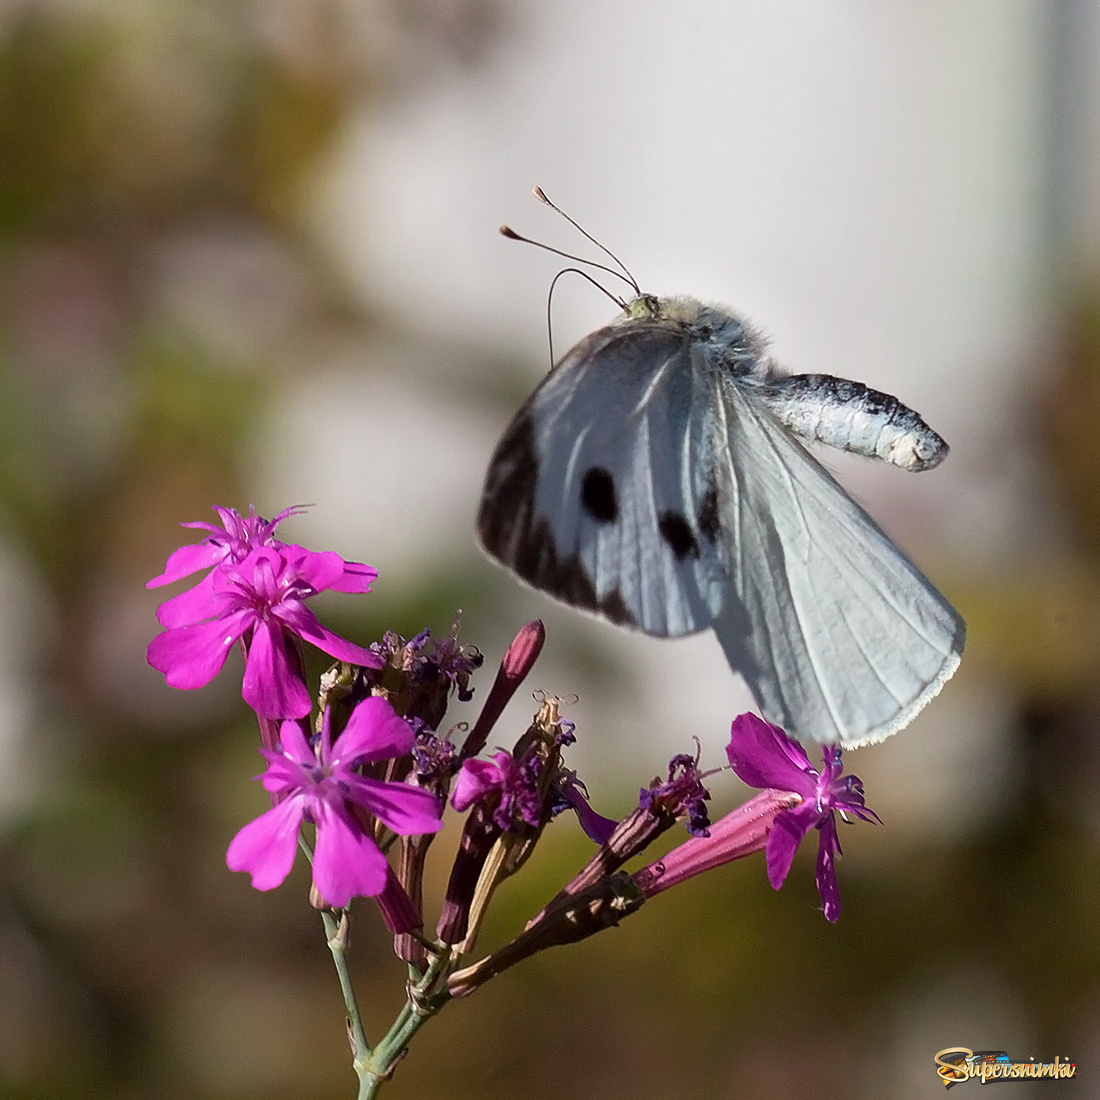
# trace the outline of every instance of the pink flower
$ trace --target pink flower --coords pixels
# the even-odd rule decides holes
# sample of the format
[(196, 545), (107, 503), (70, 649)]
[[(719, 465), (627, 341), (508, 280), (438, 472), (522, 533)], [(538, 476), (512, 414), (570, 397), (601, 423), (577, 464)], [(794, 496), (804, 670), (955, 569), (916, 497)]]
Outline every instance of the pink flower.
[(382, 658), (332, 633), (320, 623), (304, 602), (325, 589), (347, 590), (347, 565), (336, 553), (315, 553), (296, 546), (278, 545), (253, 548), (241, 562), (222, 561), (212, 573), (209, 595), (194, 605), (209, 621), (192, 621), (168, 629), (153, 639), (147, 650), (148, 663), (165, 674), (169, 685), (185, 690), (206, 686), (222, 667), (230, 649), (242, 637), (248, 646), (242, 696), (262, 718), (297, 718), (308, 714), (311, 704), (293, 651), (298, 639), (304, 639), (339, 660), (363, 666), (379, 667)]
[[(236, 564), (244, 561), (253, 550), (268, 546), (283, 549), (293, 549), (307, 555), (311, 553), (300, 547), (289, 547), (273, 537), (276, 527), (285, 519), (305, 511), (300, 505), (285, 509), (270, 521), (258, 516), (253, 507), (246, 518), (232, 509), (215, 506), (223, 527), (199, 521), (180, 524), (186, 527), (212, 532), (198, 544), (183, 546), (169, 555), (163, 573), (145, 583), (148, 589), (175, 582), (201, 569), (213, 570), (193, 587), (161, 604), (157, 611), (158, 619), (164, 627), (178, 627), (203, 621), (217, 612), (213, 608), (215, 576), (219, 566)], [(366, 593), (378, 572), (367, 565), (342, 561), (343, 574), (328, 585), (331, 589), (352, 593)]]
[(354, 807), (367, 811), (395, 833), (406, 836), (437, 832), (441, 826), (439, 802), (431, 793), (411, 785), (368, 778), (357, 773), (358, 765), (403, 756), (412, 751), (414, 736), (412, 729), (382, 697), (369, 697), (356, 707), (334, 745), (326, 709), (318, 751), (310, 747), (297, 722), (286, 721), (281, 726), (282, 751), (259, 750), (269, 762), (261, 781), (267, 792), (284, 796), (278, 804), (242, 828), (230, 843), (226, 859), (230, 870), (250, 872), (254, 888), (266, 891), (282, 883), (292, 866), (300, 827), (305, 820), (317, 826), (312, 878), (320, 895), (332, 906), (345, 907), (353, 896), (374, 896), (382, 894), (391, 878), (386, 858), (356, 817)]
[[(462, 813), (477, 802), (485, 800), (497, 827), (502, 830), (512, 830), (524, 824), (536, 829), (543, 821), (545, 796), (539, 779), (539, 759), (519, 760), (509, 752), (501, 750), (493, 754), (492, 760), (471, 759), (464, 761), (456, 777), (451, 797), (452, 808)], [(559, 767), (548, 783), (550, 799), (547, 811), (550, 818), (569, 808), (575, 812), (582, 829), (594, 843), (604, 844), (618, 823), (599, 814), (588, 804), (586, 790), (573, 771)]]
[(820, 773), (812, 767), (803, 748), (777, 727), (748, 712), (734, 719), (727, 754), (731, 767), (743, 781), (753, 786), (794, 792), (802, 796), (799, 804), (778, 814), (766, 841), (766, 858), (769, 881), (776, 890), (783, 885), (798, 846), (812, 828), (819, 830), (816, 882), (827, 919), (833, 923), (839, 916), (840, 902), (834, 858), (841, 853), (835, 818), (836, 812), (849, 813), (865, 821), (880, 821), (865, 805), (862, 784), (855, 775), (842, 776), (841, 752), (836, 746), (824, 746), (824, 765)]
[(164, 572), (146, 583), (146, 587), (151, 588), (171, 583), (204, 568), (215, 566), (227, 558), (242, 560), (250, 550), (263, 545), (279, 545), (272, 536), (276, 528), (283, 520), (304, 510), (298, 505), (279, 512), (271, 522), (258, 515), (253, 506), (246, 518), (231, 508), (213, 506), (221, 521), (222, 527), (201, 521), (183, 522), (180, 526), (211, 532), (200, 543), (181, 547), (168, 556)]
[(543, 822), (543, 796), (539, 783), (538, 766), (541, 761), (516, 759), (510, 752), (501, 750), (493, 754), (492, 760), (471, 759), (464, 762), (455, 780), (450, 802), (456, 811), (463, 812), (479, 801), (484, 800), (492, 805), (491, 814), (498, 828), (506, 830), (518, 827), (521, 822), (535, 829)]

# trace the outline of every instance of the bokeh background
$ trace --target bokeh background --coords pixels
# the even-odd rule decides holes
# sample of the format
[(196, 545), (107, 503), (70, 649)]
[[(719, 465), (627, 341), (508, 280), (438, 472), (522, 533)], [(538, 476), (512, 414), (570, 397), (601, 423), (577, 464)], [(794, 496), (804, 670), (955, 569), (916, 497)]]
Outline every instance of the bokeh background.
[[(326, 603), (328, 622), (358, 640), (461, 626), (492, 666), (520, 622), (543, 616), (550, 640), (530, 684), (568, 698), (581, 742), (573, 759), (604, 814), (625, 814), (641, 785), (699, 737), (705, 765), (718, 766), (729, 721), (747, 702), (709, 636), (673, 644), (635, 638), (562, 610), (510, 581), (476, 552), (471, 528), (485, 462), (510, 413), (546, 369), (546, 291), (557, 261), (495, 235), (500, 221), (567, 249), (584, 243), (528, 194), (536, 182), (624, 258), (646, 290), (729, 301), (761, 325), (792, 370), (837, 372), (900, 395), (951, 441), (950, 461), (920, 478), (831, 454), (826, 460), (959, 607), (971, 626), (963, 667), (934, 704), (897, 738), (847, 756), (886, 825), (843, 830), (842, 919), (830, 927), (817, 910), (809, 851), (776, 895), (759, 860), (733, 865), (659, 897), (619, 929), (517, 967), (428, 1025), (386, 1091), (389, 1097), (922, 1097), (942, 1094), (932, 1056), (952, 1044), (1079, 1063), (1076, 1081), (1013, 1085), (1014, 1096), (1100, 1097), (1100, 459), (1100, 5), (1094, 0), (732, 0), (722, 4), (649, 0), (5, 0), (0, 6), (0, 837), (0, 1095), (16, 1098), (333, 1098), (353, 1095), (338, 990), (300, 868), (282, 890), (260, 896), (222, 863), (228, 838), (263, 806), (255, 732), (232, 667), (204, 692), (175, 693), (143, 661), (160, 594), (142, 587), (181, 539), (179, 521), (211, 518), (210, 505), (314, 506), (282, 533), (382, 570), (371, 596)], [(510, 937), (586, 856), (586, 842), (561, 823), (499, 898), (484, 944)], [(353, 944), (369, 1028), (377, 1035), (400, 1003), (403, 975), (371, 907), (361, 909)], [(579, 280), (564, 280), (552, 306), (559, 351), (611, 315), (606, 299)], [(518, 736), (533, 706), (526, 694), (505, 715), (497, 740)], [(432, 889), (446, 880), (453, 836), (433, 848)], [(715, 813), (739, 799), (734, 781), (715, 779)]]

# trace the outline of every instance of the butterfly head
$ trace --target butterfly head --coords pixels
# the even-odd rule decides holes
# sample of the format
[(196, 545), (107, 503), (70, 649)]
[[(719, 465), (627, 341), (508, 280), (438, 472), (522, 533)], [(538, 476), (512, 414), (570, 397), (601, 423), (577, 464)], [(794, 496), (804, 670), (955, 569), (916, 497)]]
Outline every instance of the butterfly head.
[(662, 303), (655, 295), (647, 294), (640, 294), (626, 305), (626, 311), (631, 319), (652, 319), (661, 316), (662, 310)]
[(640, 294), (626, 304), (626, 312), (631, 319), (650, 319), (670, 321), (689, 329), (703, 339), (726, 330), (732, 325), (738, 328), (744, 328), (743, 322), (723, 307), (705, 304), (692, 297), (684, 295), (661, 297), (651, 294)]

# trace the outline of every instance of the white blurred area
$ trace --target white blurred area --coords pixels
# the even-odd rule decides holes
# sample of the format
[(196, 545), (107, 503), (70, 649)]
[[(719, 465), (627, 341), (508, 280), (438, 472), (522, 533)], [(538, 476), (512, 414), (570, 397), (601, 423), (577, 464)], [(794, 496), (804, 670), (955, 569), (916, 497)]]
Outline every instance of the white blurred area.
[[(1024, 430), (1031, 396), (1040, 390), (1051, 224), (1051, 11), (1023, 0), (927, 4), (744, 2), (726, 5), (577, 0), (548, 4), (525, 0), (510, 7), (510, 25), (482, 64), (421, 86), (355, 117), (319, 178), (312, 216), (317, 234), (366, 303), (386, 314), (409, 339), (364, 351), (338, 350), (287, 385), (255, 452), (258, 501), (314, 503), (295, 535), (377, 564), (384, 584), (414, 587), (439, 563), (474, 555), (473, 520), (487, 457), (516, 404), (488, 403), (486, 393), (517, 391), (516, 379), (493, 376), (508, 355), (528, 364), (522, 385), (533, 387), (546, 368), (545, 293), (559, 261), (496, 235), (501, 221), (550, 244), (600, 258), (568, 225), (529, 197), (536, 183), (625, 261), (646, 291), (683, 292), (732, 304), (769, 333), (775, 355), (793, 371), (837, 373), (889, 391), (919, 410), (953, 445), (946, 465), (920, 477), (831, 454), (825, 460), (934, 579), (945, 585), (1056, 549), (1059, 526)], [(729, 720), (749, 703), (710, 634), (677, 643), (637, 638), (559, 608), (497, 571), (494, 582), (514, 593), (513, 621), (488, 624), (467, 607), (466, 623), (494, 661), (515, 625), (535, 615), (548, 620), (549, 643), (531, 685), (576, 695), (581, 766), (598, 773), (625, 760), (637, 782), (700, 737), (707, 766), (720, 764)], [(996, 810), (1010, 795), (1011, 700), (963, 661), (962, 671), (909, 731), (848, 761), (874, 783), (875, 805), (896, 824), (948, 837)], [(557, 354), (615, 312), (594, 288), (567, 278), (553, 302)], [(576, 653), (598, 653), (617, 676), (586, 683)], [(904, 797), (915, 770), (922, 771), (920, 798)], [(286, 449), (292, 430), (316, 445)], [(511, 728), (521, 723), (525, 699), (513, 704)], [(963, 797), (980, 784), (983, 800)]]

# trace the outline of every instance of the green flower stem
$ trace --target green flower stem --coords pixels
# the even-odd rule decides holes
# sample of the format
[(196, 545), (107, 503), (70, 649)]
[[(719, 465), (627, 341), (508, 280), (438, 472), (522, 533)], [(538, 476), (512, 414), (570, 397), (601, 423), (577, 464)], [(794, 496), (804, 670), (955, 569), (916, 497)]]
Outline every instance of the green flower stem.
[(346, 911), (342, 912), (339, 920), (328, 910), (321, 913), (326, 933), (327, 942), (334, 961), (344, 1000), (347, 1018), (348, 1037), (352, 1049), (353, 1063), (362, 1078), (361, 1066), (371, 1058), (372, 1050), (367, 1040), (351, 979), (347, 956), (348, 920)]
[[(448, 945), (431, 940), (415, 932), (410, 934), (425, 947), (431, 961), (423, 973), (410, 963), (406, 1002), (384, 1038), (372, 1049), (367, 1039), (352, 982), (347, 956), (349, 923), (347, 910), (341, 911), (338, 919), (331, 910), (320, 910), (328, 946), (333, 958), (345, 1004), (348, 1036), (353, 1056), (352, 1065), (359, 1079), (358, 1100), (372, 1100), (404, 1055), (411, 1039), (427, 1020), (438, 1013), (452, 998), (446, 987), (446, 980), (457, 963), (457, 953)], [(307, 840), (300, 833), (299, 846), (312, 866), (313, 851)]]
[[(330, 910), (322, 909), (321, 915), (326, 934), (326, 941), (332, 955), (345, 1004), (348, 1036), (353, 1056), (353, 1065), (360, 1078), (360, 1097), (374, 1095), (363, 1091), (365, 1067), (373, 1052), (367, 1040), (351, 978), (347, 955), (349, 922), (347, 911), (341, 911), (339, 919)], [(312, 866), (313, 852), (309, 842), (299, 833), (299, 846)]]
[(356, 1061), (356, 1070), (360, 1078), (359, 1100), (371, 1100), (378, 1092), (406, 1051), (411, 1039), (423, 1025), (452, 999), (444, 984), (446, 976), (454, 966), (453, 954), (443, 945), (433, 945), (435, 949), (430, 964), (422, 975), (411, 965), (407, 1003), (401, 1010), (387, 1034), (378, 1044), (371, 1055), (362, 1062)]

